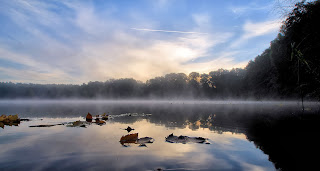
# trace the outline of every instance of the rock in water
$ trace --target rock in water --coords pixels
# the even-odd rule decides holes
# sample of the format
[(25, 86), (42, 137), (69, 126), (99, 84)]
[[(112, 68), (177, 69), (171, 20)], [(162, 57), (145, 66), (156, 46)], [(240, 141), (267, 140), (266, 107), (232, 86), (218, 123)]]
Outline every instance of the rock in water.
[(126, 131), (127, 129), (128, 133), (132, 131), (133, 130), (135, 130), (129, 126), (125, 129)]
[(106, 115), (105, 112), (102, 116), (102, 120), (108, 120), (108, 116), (110, 115)]
[(121, 144), (128, 143), (136, 143), (136, 142), (138, 138), (138, 133), (133, 133), (135, 134), (129, 134), (121, 137), (120, 142)]
[(0, 127), (4, 129), (4, 123), (2, 122), (0, 122)]
[(92, 120), (92, 116), (89, 112), (86, 117), (86, 121), (91, 122)]
[(15, 115), (8, 115), (10, 116), (2, 115), (0, 117), (0, 122), (9, 123), (16, 123), (20, 122), (20, 120), (17, 114)]
[(84, 127), (85, 129), (86, 125), (87, 124), (91, 124), (85, 121), (79, 121), (81, 120), (73, 122), (72, 122), (71, 126), (70, 124), (66, 126), (69, 127)]
[(8, 118), (10, 122), (18, 122), (19, 120), (17, 113), (16, 115), (9, 115)]
[(106, 123), (105, 121), (97, 121), (96, 123), (101, 126), (102, 125)]
[(80, 121), (76, 121), (72, 123), (72, 126), (77, 127), (75, 126), (80, 126), (84, 123), (82, 122), (79, 120)]
[(0, 118), (0, 122), (4, 122), (7, 118), (6, 115), (1, 115)]
[(144, 137), (142, 138), (141, 138), (137, 140), (137, 144), (153, 143), (155, 140), (151, 137)]
[(191, 137), (185, 136), (179, 135), (181, 136), (175, 136), (172, 134), (170, 134), (167, 138), (166, 136), (166, 141), (172, 143), (180, 143), (184, 144), (189, 143), (200, 143), (211, 144), (206, 140), (208, 140), (207, 138), (199, 137)]

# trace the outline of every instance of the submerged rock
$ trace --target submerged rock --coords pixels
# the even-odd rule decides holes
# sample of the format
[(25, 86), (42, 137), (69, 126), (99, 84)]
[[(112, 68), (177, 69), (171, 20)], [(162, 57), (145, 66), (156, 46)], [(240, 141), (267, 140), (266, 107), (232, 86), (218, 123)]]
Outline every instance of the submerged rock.
[(102, 121), (98, 120), (100, 121), (96, 121), (97, 124), (101, 126), (102, 125), (106, 124), (106, 122), (101, 120)]
[(80, 126), (84, 124), (84, 122), (80, 121), (76, 121), (71, 124), (74, 126)]
[(139, 147), (147, 147), (146, 144), (140, 144)]
[(73, 122), (72, 121), (71, 125), (67, 125), (67, 127), (84, 127), (85, 128), (88, 123), (89, 125), (89, 122), (83, 121), (79, 121), (81, 120)]
[(172, 134), (170, 134), (167, 138), (166, 136), (166, 141), (172, 143), (180, 143), (184, 144), (189, 143), (200, 143), (211, 144), (206, 140), (208, 140), (207, 138), (199, 137), (191, 137), (185, 136), (179, 135), (181, 136), (175, 136)]
[(152, 143), (154, 142), (154, 139), (151, 137), (145, 137), (138, 139), (136, 143), (139, 144)]

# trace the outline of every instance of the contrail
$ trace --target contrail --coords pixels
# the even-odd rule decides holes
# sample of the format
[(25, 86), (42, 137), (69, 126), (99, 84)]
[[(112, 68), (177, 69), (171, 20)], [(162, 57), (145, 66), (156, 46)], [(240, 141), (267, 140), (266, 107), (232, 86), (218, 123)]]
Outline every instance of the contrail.
[(173, 30), (165, 30), (151, 29), (136, 28), (132, 28), (130, 29), (142, 31), (158, 32), (162, 32), (175, 33), (190, 34), (207, 34), (209, 33), (194, 32), (177, 31)]

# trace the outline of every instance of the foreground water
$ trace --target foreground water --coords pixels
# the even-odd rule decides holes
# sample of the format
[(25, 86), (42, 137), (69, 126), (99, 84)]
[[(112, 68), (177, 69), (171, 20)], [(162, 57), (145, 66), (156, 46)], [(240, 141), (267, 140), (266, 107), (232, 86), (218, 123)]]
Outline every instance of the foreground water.
[[(309, 161), (309, 167), (313, 164), (311, 159), (306, 161), (302, 159), (310, 156), (304, 154), (305, 148), (300, 142), (305, 142), (309, 145), (317, 144), (320, 140), (312, 142), (312, 137), (317, 130), (315, 125), (318, 121), (319, 107), (318, 103), (306, 103), (306, 109), (301, 116), (301, 109), (296, 102), (222, 102), (164, 101), (158, 102), (146, 101), (0, 101), (0, 114), (18, 114), (22, 118), (27, 118), (31, 121), (23, 121), (17, 126), (4, 125), (4, 129), (0, 129), (0, 170), (263, 170), (288, 169), (302, 167)], [(85, 122), (85, 116), (89, 112), (95, 115), (106, 113), (111, 116), (104, 125), (90, 124), (86, 128), (78, 127), (68, 127), (64, 125), (58, 125), (50, 127), (29, 127), (36, 125), (46, 125), (65, 124), (79, 120)], [(201, 137), (208, 138), (207, 143), (168, 143), (165, 138), (172, 133), (177, 136), (182, 135), (192, 137)], [(142, 146), (132, 143), (123, 145), (119, 141), (121, 137), (133, 133), (138, 133), (139, 138), (146, 137), (152, 137), (155, 141)], [(129, 126), (135, 129), (129, 133), (125, 129)], [(295, 142), (302, 146), (295, 146)], [(301, 128), (297, 123), (303, 124)]]

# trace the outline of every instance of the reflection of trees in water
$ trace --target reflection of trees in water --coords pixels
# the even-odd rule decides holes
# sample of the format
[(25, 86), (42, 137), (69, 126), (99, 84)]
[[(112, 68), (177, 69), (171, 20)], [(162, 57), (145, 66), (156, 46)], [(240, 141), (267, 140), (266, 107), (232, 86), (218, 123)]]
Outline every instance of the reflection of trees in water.
[(150, 122), (170, 128), (188, 128), (192, 130), (207, 128), (213, 132), (222, 134), (226, 132), (239, 133), (244, 133), (249, 141), (253, 141), (256, 146), (269, 156), (269, 160), (272, 161), (277, 169), (288, 170), (305, 170), (314, 167), (317, 162), (312, 155), (318, 155), (317, 151), (319, 150), (318, 144), (320, 143), (317, 137), (319, 130), (318, 123), (320, 120), (319, 109), (315, 108), (303, 113), (292, 106), (257, 106), (253, 108), (247, 105), (217, 105), (213, 106), (209, 105), (203, 105), (199, 106), (195, 105), (188, 106), (179, 105), (167, 107), (151, 107), (146, 110), (153, 114), (151, 117), (139, 117), (119, 118), (119, 122), (132, 123), (140, 119), (146, 119)]
[(256, 146), (269, 156), (269, 160), (272, 161), (277, 169), (286, 170), (312, 170), (318, 167), (318, 162), (315, 156), (319, 155), (319, 145), (320, 141), (317, 136), (320, 130), (319, 125), (320, 116), (319, 115), (319, 110), (312, 113), (297, 113), (296, 116), (290, 115), (274, 116), (270, 116), (255, 118), (249, 126), (247, 132), (246, 130), (247, 139), (254, 142)]
[(213, 131), (221, 134), (225, 132), (240, 133), (244, 133), (249, 141), (253, 141), (256, 146), (266, 154), (269, 155), (269, 160), (274, 163), (275, 167), (282, 170), (311, 170), (317, 167), (318, 160), (315, 156), (319, 155), (320, 148), (319, 147), (320, 141), (317, 135), (320, 131), (319, 123), (320, 119), (320, 113), (319, 109), (315, 109), (315, 110), (302, 113), (301, 111), (279, 110), (266, 111), (260, 110), (256, 114), (244, 113), (240, 110), (236, 116), (216, 114), (215, 115), (211, 115), (206, 119), (202, 117), (198, 120), (188, 121), (190, 129), (195, 130), (203, 128), (208, 128)]

